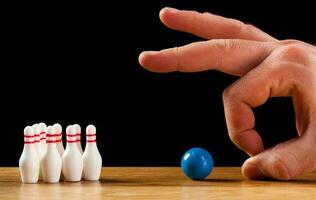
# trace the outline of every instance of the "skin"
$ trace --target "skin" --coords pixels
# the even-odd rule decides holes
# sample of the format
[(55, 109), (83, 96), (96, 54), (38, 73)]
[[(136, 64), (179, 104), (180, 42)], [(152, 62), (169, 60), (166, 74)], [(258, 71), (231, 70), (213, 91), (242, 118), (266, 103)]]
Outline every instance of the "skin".
[[(226, 18), (208, 13), (200, 13), (193, 11), (182, 11), (171, 8), (165, 8), (160, 11), (160, 20), (169, 28), (180, 31), (191, 33), (208, 40), (192, 43), (184, 46), (171, 48), (158, 51), (144, 51), (139, 56), (139, 63), (148, 70), (161, 73), (177, 71), (184, 72), (198, 72), (208, 70), (218, 70), (228, 74), (239, 76), (238, 80), (223, 91), (223, 98), (226, 121), (230, 140), (251, 157), (244, 162), (242, 169), (243, 175), (252, 179), (269, 178), (281, 180), (289, 180), (312, 171), (316, 169), (316, 50), (315, 46), (296, 40), (278, 40), (257, 28), (234, 19)], [(298, 137), (279, 144), (272, 148), (265, 149), (259, 133), (254, 129), (255, 119), (252, 108), (262, 105), (271, 97), (280, 97), (282, 96), (291, 96), (294, 104)]]

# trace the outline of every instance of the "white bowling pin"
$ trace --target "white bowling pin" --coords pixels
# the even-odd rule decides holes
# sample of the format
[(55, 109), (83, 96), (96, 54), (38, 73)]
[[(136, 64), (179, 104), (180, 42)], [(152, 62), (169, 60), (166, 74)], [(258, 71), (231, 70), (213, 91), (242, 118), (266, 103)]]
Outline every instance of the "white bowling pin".
[(42, 168), (43, 180), (48, 183), (58, 183), (60, 179), (61, 172), (62, 166), (62, 161), (59, 152), (57, 151), (56, 142), (54, 135), (55, 135), (55, 130), (53, 126), (49, 126), (47, 129), (47, 150), (42, 160), (41, 167)]
[(73, 125), (73, 126), (75, 129), (77, 137), (77, 145), (79, 150), (82, 155), (83, 153), (83, 151), (81, 143), (81, 129), (80, 125), (76, 124)]
[(62, 157), (62, 156), (64, 152), (64, 148), (62, 138), (62, 127), (59, 123), (55, 123), (57, 124), (54, 124), (55, 134), (56, 140), (57, 144), (56, 142), (57, 149), (61, 157)]
[(40, 134), (40, 147), (42, 148), (40, 148), (43, 155), (46, 153), (47, 144), (46, 143), (46, 137), (47, 127), (45, 123), (41, 122), (40, 124), (39, 122)]
[(66, 148), (63, 154), (62, 159), (62, 170), (64, 177), (65, 181), (80, 181), (82, 176), (83, 168), (83, 160), (82, 155), (78, 149), (76, 142), (76, 132), (73, 126), (68, 126), (66, 129), (66, 133), (67, 143)]
[[(41, 165), (41, 161), (44, 155), (42, 151), (41, 152), (40, 139), (40, 129), (38, 124), (34, 124), (32, 127), (34, 131), (34, 143), (36, 150), (37, 151), (40, 162), (40, 166)], [(39, 180), (42, 180), (42, 171), (40, 170), (39, 176)]]
[(32, 127), (34, 132), (34, 143), (35, 147), (40, 159), (42, 158), (42, 154), (40, 144), (40, 131), (39, 126), (38, 124), (34, 124)]
[(83, 172), (83, 178), (86, 180), (92, 180), (90, 181), (98, 180), (100, 179), (100, 175), (102, 167), (102, 159), (97, 147), (96, 140), (96, 127), (93, 125), (89, 125), (86, 129), (86, 143), (85, 150), (83, 154), (83, 161), (84, 165)]
[(22, 182), (25, 183), (36, 183), (38, 182), (40, 167), (40, 162), (36, 148), (34, 142), (34, 131), (32, 127), (28, 126), (24, 129), (24, 146), (23, 151), (19, 160), (19, 168)]

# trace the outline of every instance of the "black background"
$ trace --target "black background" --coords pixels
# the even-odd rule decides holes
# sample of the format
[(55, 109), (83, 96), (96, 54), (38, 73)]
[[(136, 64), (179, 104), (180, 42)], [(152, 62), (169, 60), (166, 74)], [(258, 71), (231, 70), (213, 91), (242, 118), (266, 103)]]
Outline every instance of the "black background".
[[(23, 147), (23, 130), (25, 126), (40, 122), (51, 124), (58, 122), (65, 126), (69, 124), (79, 123), (83, 128), (90, 123), (97, 125), (98, 146), (103, 158), (103, 166), (140, 166), (178, 165), (182, 155), (187, 149), (197, 146), (203, 147), (211, 152), (215, 160), (215, 165), (239, 165), (248, 157), (232, 144), (227, 135), (221, 95), (223, 90), (238, 78), (214, 71), (189, 74), (177, 73), (157, 74), (146, 71), (140, 67), (137, 60), (140, 52), (144, 50), (156, 50), (169, 47), (183, 45), (200, 39), (191, 35), (170, 30), (162, 25), (158, 17), (159, 10), (166, 6), (214, 13), (251, 23), (280, 39), (293, 38), (311, 42), (315, 42), (314, 12), (309, 10), (314, 7), (303, 1), (281, 3), (264, 1), (242, 2), (222, 1), (187, 0), (183, 1), (119, 1), (99, 4), (95, 3), (49, 4), (16, 4), (3, 6), (2, 19), (2, 53), (0, 89), (1, 93), (0, 103), (1, 127), (0, 166), (16, 166)], [(255, 126), (261, 133), (266, 147), (295, 136), (294, 114), (290, 97), (270, 100), (263, 106), (255, 109), (257, 121)]]

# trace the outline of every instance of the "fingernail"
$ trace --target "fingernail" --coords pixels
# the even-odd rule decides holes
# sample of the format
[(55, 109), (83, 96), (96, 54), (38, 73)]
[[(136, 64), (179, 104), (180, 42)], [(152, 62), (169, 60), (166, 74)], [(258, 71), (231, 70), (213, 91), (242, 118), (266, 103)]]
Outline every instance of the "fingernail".
[(264, 175), (261, 171), (259, 167), (255, 164), (249, 163), (245, 163), (243, 167), (242, 166), (242, 171), (243, 175), (251, 179), (261, 179), (265, 176)]
[(157, 53), (157, 51), (143, 51), (143, 53), (142, 51), (140, 55), (142, 56), (149, 55), (153, 55)]
[(170, 13), (175, 13), (179, 11), (178, 9), (173, 8), (169, 7), (165, 7), (164, 10), (168, 11)]

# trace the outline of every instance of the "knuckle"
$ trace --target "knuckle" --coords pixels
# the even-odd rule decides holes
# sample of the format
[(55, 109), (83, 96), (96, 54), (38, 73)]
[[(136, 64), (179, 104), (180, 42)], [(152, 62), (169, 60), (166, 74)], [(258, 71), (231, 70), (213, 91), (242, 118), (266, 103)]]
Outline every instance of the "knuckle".
[(229, 130), (228, 129), (228, 134), (231, 141), (238, 146), (239, 146), (241, 139), (242, 133)]
[(298, 43), (291, 43), (286, 45), (282, 48), (280, 50), (278, 57), (281, 61), (288, 61), (298, 63), (303, 63), (303, 64), (309, 61), (309, 54), (306, 50), (306, 47)]
[(213, 64), (216, 66), (222, 66), (224, 60), (231, 50), (232, 47), (230, 42), (226, 39), (213, 39), (215, 40), (210, 40), (208, 41), (209, 43), (212, 47), (214, 51), (220, 53), (217, 55), (219, 55), (215, 61), (216, 63)]
[(283, 55), (287, 58), (290, 58), (304, 55), (305, 53), (305, 48), (303, 48), (298, 44), (291, 44), (289, 45), (285, 45), (287, 46), (283, 49), (282, 54)]
[(180, 55), (183, 50), (183, 47), (175, 47), (173, 48), (172, 49), (173, 53), (174, 51), (175, 59), (175, 63), (174, 67), (175, 65), (175, 70), (181, 70), (182, 66), (180, 62)]
[(226, 101), (232, 99), (233, 95), (232, 88), (231, 86), (229, 87), (228, 87), (225, 89), (224, 90), (222, 96), (224, 101)]
[(297, 44), (301, 42), (300, 41), (293, 39), (288, 39), (280, 41), (280, 44), (283, 45)]
[(235, 87), (232, 85), (228, 87), (223, 91), (222, 96), (223, 102), (225, 107), (228, 108), (232, 107), (234, 101), (236, 101), (237, 97), (237, 93)]
[(279, 76), (276, 75), (284, 75), (285, 72), (289, 71), (289, 69), (290, 69), (292, 65), (291, 65), (287, 62), (277, 62), (275, 63), (274, 63), (266, 67), (266, 68), (271, 71), (269, 72), (277, 76), (277, 77), (281, 77)]
[(278, 62), (269, 66), (267, 66), (267, 69), (271, 75), (272, 76), (277, 80), (274, 85), (274, 86), (270, 88), (270, 96), (287, 96), (292, 95), (293, 89), (297, 85), (298, 85), (297, 79), (294, 77), (298, 74), (297, 73), (301, 71), (301, 67), (297, 63), (289, 62), (281, 61), (283, 62)]
[(214, 47), (219, 53), (220, 51), (223, 59), (227, 56), (229, 56), (231, 52), (237, 48), (239, 48), (238, 42), (235, 41), (237, 40), (229, 39), (219, 39), (215, 40), (211, 40), (210, 42), (213, 42)]
[(257, 29), (258, 29), (258, 28), (251, 24), (244, 24), (244, 31), (247, 32), (252, 32)]
[(292, 178), (291, 172), (288, 167), (287, 164), (286, 160), (283, 159), (285, 158), (282, 158), (274, 154), (271, 165), (271, 173), (272, 177), (273, 177), (280, 180), (288, 180)]
[(201, 14), (207, 16), (212, 15), (210, 12), (204, 12)]
[(231, 24), (230, 30), (232, 34), (241, 35), (245, 33), (249, 33), (254, 32), (254, 30), (258, 29), (258, 28), (251, 24), (248, 24), (243, 22), (239, 20), (234, 19), (230, 19), (228, 20), (232, 23)]
[(230, 30), (232, 34), (234, 34), (238, 35), (243, 32), (244, 32), (246, 26), (245, 23), (239, 20), (233, 19), (228, 19), (231, 25)]

